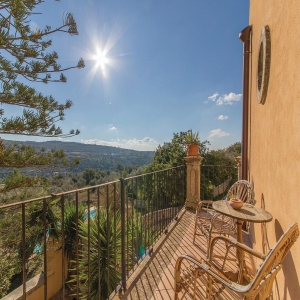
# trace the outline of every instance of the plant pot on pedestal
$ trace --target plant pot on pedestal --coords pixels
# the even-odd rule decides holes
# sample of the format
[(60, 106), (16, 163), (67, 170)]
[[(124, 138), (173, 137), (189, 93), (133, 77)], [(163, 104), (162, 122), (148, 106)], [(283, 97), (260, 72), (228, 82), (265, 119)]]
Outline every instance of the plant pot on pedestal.
[(190, 156), (198, 156), (198, 152), (199, 146), (198, 144), (189, 144), (191, 145), (187, 145), (187, 155)]
[(200, 141), (198, 137), (198, 132), (194, 133), (193, 134), (192, 130), (189, 130), (186, 134), (184, 138), (185, 140), (184, 144), (187, 146), (187, 156), (198, 156), (198, 152)]

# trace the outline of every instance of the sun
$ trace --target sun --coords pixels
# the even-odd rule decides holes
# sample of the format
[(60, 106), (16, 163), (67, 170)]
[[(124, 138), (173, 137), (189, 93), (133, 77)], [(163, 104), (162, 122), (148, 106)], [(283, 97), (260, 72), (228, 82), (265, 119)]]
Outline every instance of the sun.
[(103, 69), (105, 65), (106, 63), (107, 65), (108, 59), (106, 57), (105, 53), (101, 51), (98, 51), (94, 58), (96, 61), (96, 65), (101, 67)]

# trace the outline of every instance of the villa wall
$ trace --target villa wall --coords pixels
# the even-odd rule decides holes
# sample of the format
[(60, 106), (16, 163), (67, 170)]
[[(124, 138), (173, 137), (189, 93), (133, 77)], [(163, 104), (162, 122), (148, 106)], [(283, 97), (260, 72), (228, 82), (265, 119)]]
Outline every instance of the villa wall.
[[(248, 178), (254, 186), (255, 191), (256, 205), (269, 211), (273, 216), (273, 220), (266, 224), (266, 231), (262, 225), (255, 225), (255, 230), (252, 230), (252, 236), (255, 248), (260, 251), (266, 251), (275, 244), (283, 233), (292, 223), (296, 222), (300, 225), (300, 113), (300, 22), (300, 1), (292, 0), (250, 0), (250, 18), (249, 22), (252, 26), (252, 43), (250, 66), (249, 132), (248, 165)], [(274, 284), (274, 299), (300, 299), (300, 239), (298, 239), (283, 264), (283, 269), (277, 276), (277, 284)], [(257, 99), (257, 87), (256, 89), (258, 55), (261, 30), (265, 25), (269, 25), (271, 37), (271, 60), (269, 84), (265, 104), (258, 104)]]
[[(62, 250), (57, 250), (60, 244), (49, 241), (47, 249), (47, 270), (48, 268), (47, 277), (47, 299), (50, 299), (60, 291), (62, 287)], [(37, 300), (44, 299), (44, 275), (42, 272), (26, 282), (26, 300)], [(3, 298), (0, 300), (19, 300), (23, 299), (23, 287), (22, 285)], [(66, 260), (65, 268), (66, 272), (64, 277), (67, 278), (67, 262)]]
[[(58, 293), (62, 287), (62, 250), (57, 251), (58, 245), (57, 243), (48, 242), (47, 259), (47, 270), (48, 268), (47, 277), (47, 298), (49, 299)], [(29, 295), (27, 295), (26, 299), (31, 300), (44, 299), (44, 284), (40, 284), (37, 288), (32, 291)], [(67, 263), (64, 268), (67, 269)]]

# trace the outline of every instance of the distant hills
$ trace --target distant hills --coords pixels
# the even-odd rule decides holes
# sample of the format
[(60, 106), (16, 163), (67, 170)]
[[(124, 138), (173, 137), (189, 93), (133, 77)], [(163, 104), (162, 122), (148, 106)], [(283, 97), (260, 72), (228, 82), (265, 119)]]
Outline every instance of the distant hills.
[[(40, 142), (3, 140), (4, 145), (8, 146), (15, 143), (22, 145), (29, 145), (38, 150), (44, 148), (48, 150), (54, 149), (58, 150), (63, 149), (69, 159), (75, 158), (76, 157), (80, 159), (81, 163), (75, 167), (69, 168), (66, 170), (60, 169), (60, 171), (66, 171), (74, 173), (81, 172), (88, 168), (104, 170), (115, 170), (117, 165), (120, 164), (124, 166), (143, 166), (152, 162), (154, 155), (154, 151), (138, 151), (108, 146), (85, 144), (73, 142), (52, 141)], [(11, 171), (12, 169), (0, 168), (0, 177), (6, 177)], [(54, 171), (42, 171), (42, 176), (51, 176)], [(34, 168), (26, 168), (25, 173), (34, 172)]]

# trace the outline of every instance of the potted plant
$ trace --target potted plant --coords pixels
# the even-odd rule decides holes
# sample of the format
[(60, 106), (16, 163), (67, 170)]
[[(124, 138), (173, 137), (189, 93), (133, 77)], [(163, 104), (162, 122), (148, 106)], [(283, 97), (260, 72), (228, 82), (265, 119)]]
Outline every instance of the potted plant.
[(187, 147), (187, 155), (190, 156), (196, 156), (198, 155), (198, 151), (200, 142), (198, 135), (199, 137), (199, 133), (198, 132), (194, 133), (193, 134), (192, 130), (188, 130), (187, 134), (185, 136), (185, 143)]

